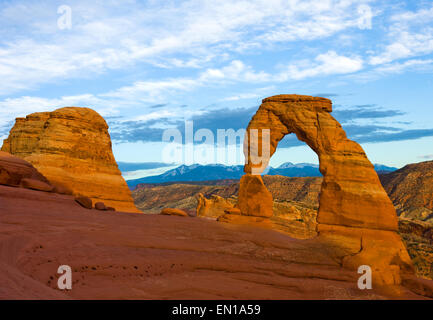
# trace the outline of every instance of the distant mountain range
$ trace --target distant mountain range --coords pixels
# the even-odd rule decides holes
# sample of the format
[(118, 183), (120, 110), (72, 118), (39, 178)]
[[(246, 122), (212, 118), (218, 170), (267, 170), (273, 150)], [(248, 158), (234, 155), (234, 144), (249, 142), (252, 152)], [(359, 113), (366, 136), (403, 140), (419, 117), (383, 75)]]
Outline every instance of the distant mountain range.
[[(189, 166), (183, 165), (159, 175), (140, 178), (141, 179), (128, 180), (127, 183), (130, 188), (133, 188), (139, 184), (148, 183), (184, 182), (195, 181), (231, 179), (240, 179), (243, 174), (243, 165), (231, 166), (227, 166), (220, 164), (201, 165), (197, 164), (194, 164)], [(287, 162), (276, 168), (270, 167), (263, 173), (269, 175), (280, 175), (290, 177), (316, 177), (321, 176), (318, 164), (303, 163), (295, 164)], [(395, 171), (397, 168), (385, 166), (386, 165), (375, 164), (376, 171), (381, 174)]]

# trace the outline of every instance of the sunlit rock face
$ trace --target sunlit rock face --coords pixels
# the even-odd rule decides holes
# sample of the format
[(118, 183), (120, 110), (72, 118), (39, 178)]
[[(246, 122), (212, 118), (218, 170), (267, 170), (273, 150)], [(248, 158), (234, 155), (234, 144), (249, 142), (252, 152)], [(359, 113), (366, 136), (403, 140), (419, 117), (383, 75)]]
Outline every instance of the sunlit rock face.
[[(347, 138), (346, 134), (341, 125), (332, 116), (332, 101), (324, 98), (298, 95), (279, 95), (264, 99), (260, 107), (248, 125), (244, 147), (244, 153), (247, 160), (244, 170), (248, 178), (251, 174), (260, 175), (267, 166), (271, 157), (275, 152), (279, 142), (285, 135), (293, 133), (313, 149), (319, 157), (320, 169), (323, 176), (317, 220), (318, 238), (329, 244), (344, 266), (355, 269), (364, 264), (371, 266), (376, 284), (398, 284), (401, 280), (401, 275), (412, 273), (412, 265), (406, 250), (397, 232), (398, 224), (395, 208), (382, 186), (372, 164), (359, 144)], [(247, 204), (259, 202), (265, 193), (262, 188), (252, 188), (246, 184), (251, 178), (241, 180), (239, 194), (249, 194), (245, 197), (239, 197), (238, 206), (244, 216), (269, 216), (262, 213), (270, 211), (263, 207), (255, 214), (242, 208), (252, 208)], [(270, 133), (266, 139), (266, 129)]]
[(130, 191), (119, 170), (112, 151), (112, 146), (107, 123), (98, 113), (88, 108), (67, 107), (50, 112), (33, 113), (23, 118), (17, 118), (8, 138), (4, 142), (2, 150), (10, 153), (29, 162), (45, 176), (51, 183), (71, 189), (74, 194), (86, 196), (97, 202), (101, 201), (119, 211), (134, 212), (139, 212), (133, 202)]

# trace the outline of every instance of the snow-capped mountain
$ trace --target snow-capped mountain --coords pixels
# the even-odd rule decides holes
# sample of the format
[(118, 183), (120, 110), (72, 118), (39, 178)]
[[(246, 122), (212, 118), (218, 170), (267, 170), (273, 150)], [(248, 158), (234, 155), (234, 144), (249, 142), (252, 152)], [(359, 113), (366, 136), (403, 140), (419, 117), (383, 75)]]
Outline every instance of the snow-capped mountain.
[[(189, 166), (183, 165), (159, 175), (145, 177), (138, 179), (127, 181), (129, 187), (134, 187), (138, 184), (145, 183), (183, 182), (229, 179), (240, 179), (243, 174), (243, 165), (227, 166), (220, 164), (214, 164), (206, 165), (194, 164)], [(269, 166), (264, 172), (264, 174), (271, 175), (280, 175), (290, 177), (314, 177), (321, 176), (318, 164), (304, 163), (294, 164), (290, 162), (287, 162), (275, 168)], [(381, 173), (391, 172), (398, 169), (376, 164), (375, 167), (378, 172)]]

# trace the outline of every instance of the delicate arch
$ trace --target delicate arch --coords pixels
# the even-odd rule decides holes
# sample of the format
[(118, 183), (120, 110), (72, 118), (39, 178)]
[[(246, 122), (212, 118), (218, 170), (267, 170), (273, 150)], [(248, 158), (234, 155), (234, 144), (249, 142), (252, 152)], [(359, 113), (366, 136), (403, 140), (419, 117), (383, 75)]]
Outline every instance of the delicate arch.
[[(359, 144), (347, 138), (346, 134), (339, 122), (332, 117), (332, 102), (328, 99), (316, 97), (297, 95), (279, 95), (264, 99), (262, 104), (250, 122), (247, 128), (247, 134), (253, 129), (259, 130), (270, 129), (270, 157), (263, 159), (264, 163), (263, 167), (267, 166), (271, 157), (275, 152), (279, 142), (288, 134), (293, 133), (315, 151), (319, 157), (320, 169), (323, 177), (318, 216), (318, 222), (323, 224), (370, 228), (386, 230), (397, 230), (397, 217), (393, 205), (382, 186), (372, 164)], [(251, 160), (250, 151), (253, 144), (258, 143), (258, 150), (262, 150), (262, 136), (259, 132), (257, 140), (247, 138), (244, 147), (244, 153), (247, 160), (244, 169), (245, 173), (251, 173), (252, 168), (258, 169), (261, 165), (254, 165)]]
[[(267, 166), (279, 143), (287, 134), (295, 133), (299, 140), (303, 141), (317, 153), (323, 178), (321, 189), (317, 222), (318, 240), (326, 244), (332, 254), (341, 261), (342, 266), (355, 270), (363, 264), (372, 266), (374, 284), (400, 284), (402, 276), (413, 274), (413, 269), (409, 255), (397, 232), (398, 222), (395, 209), (382, 186), (372, 164), (359, 144), (349, 139), (339, 123), (331, 116), (332, 102), (328, 99), (316, 97), (296, 95), (279, 95), (264, 99), (262, 104), (248, 125), (246, 137), (252, 132), (256, 132), (257, 139), (245, 139), (244, 150), (246, 161), (244, 169), (246, 174), (241, 178), (237, 205), (242, 215), (265, 217), (272, 216), (272, 197), (263, 182), (260, 174)], [(259, 164), (251, 159), (251, 149), (262, 150), (263, 138), (260, 132), (263, 128), (270, 130), (269, 149), (268, 157), (263, 153), (263, 163)]]

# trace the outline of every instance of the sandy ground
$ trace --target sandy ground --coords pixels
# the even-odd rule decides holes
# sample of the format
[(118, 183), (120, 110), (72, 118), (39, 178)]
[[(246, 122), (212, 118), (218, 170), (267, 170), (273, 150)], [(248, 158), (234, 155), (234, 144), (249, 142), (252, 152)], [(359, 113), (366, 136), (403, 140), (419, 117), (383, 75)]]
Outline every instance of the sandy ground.
[[(71, 197), (17, 188), (0, 186), (0, 299), (338, 299), (385, 299), (392, 298), (423, 299), (404, 287), (389, 291), (381, 289), (359, 290), (357, 286), (358, 273), (340, 268), (338, 262), (328, 256), (325, 248), (314, 240), (298, 240), (277, 232), (249, 226), (232, 225), (201, 218), (152, 215), (87, 210), (75, 203)], [(57, 270), (60, 265), (69, 265), (72, 269), (72, 290), (62, 291), (57, 288)]]

